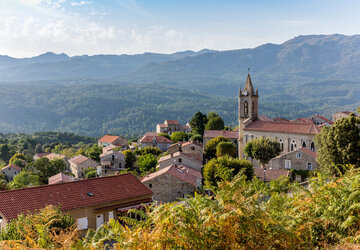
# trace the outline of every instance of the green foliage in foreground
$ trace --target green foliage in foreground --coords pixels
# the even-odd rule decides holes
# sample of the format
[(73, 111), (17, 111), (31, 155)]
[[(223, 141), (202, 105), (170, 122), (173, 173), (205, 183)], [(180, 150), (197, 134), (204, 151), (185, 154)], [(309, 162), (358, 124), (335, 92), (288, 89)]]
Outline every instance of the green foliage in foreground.
[(292, 184), (285, 178), (265, 184), (257, 178), (248, 181), (245, 175), (238, 175), (230, 182), (221, 182), (214, 198), (197, 194), (193, 197), (185, 199), (181, 202), (164, 204), (147, 208), (145, 212), (137, 211), (145, 220), (139, 222), (128, 218), (124, 219), (128, 226), (123, 225), (116, 221), (112, 220), (95, 231), (90, 229), (84, 239), (77, 238), (77, 230), (70, 218), (66, 218), (59, 211), (52, 208), (48, 208), (35, 215), (21, 216), (7, 227), (0, 235), (0, 247), (26, 248), (103, 249), (110, 240), (115, 243), (115, 249), (226, 249), (230, 248), (237, 249), (309, 249), (326, 248), (355, 249), (360, 246), (360, 217), (359, 213), (360, 201), (360, 171), (355, 168), (350, 168), (346, 174), (338, 178), (319, 174), (309, 182), (310, 188), (306, 190), (297, 184)]
[[(360, 172), (350, 171), (340, 179), (333, 179), (319, 175), (310, 182), (310, 189), (306, 190), (296, 184), (290, 184), (287, 178), (270, 182), (269, 186), (255, 178), (249, 182), (244, 175), (238, 176), (231, 182), (223, 182), (216, 194), (215, 199), (200, 195), (187, 199), (180, 203), (173, 203), (157, 206), (146, 214), (140, 214), (146, 217), (145, 221), (139, 222), (133, 221), (131, 228), (122, 226), (118, 222), (112, 221), (95, 231), (90, 230), (82, 245), (100, 250), (108, 240), (115, 240), (117, 249), (172, 249), (176, 248), (185, 249), (226, 249), (230, 247), (234, 249), (305, 249), (338, 247), (343, 248), (355, 248), (360, 246), (360, 217), (358, 212), (360, 204)], [(286, 192), (291, 191), (291, 196)]]

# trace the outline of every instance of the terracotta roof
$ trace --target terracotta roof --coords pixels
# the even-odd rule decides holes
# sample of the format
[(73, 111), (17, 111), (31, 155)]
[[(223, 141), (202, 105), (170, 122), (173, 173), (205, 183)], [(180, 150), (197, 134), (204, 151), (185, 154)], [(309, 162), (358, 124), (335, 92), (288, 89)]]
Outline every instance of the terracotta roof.
[(321, 128), (319, 126), (312, 124), (306, 123), (290, 122), (292, 121), (287, 122), (283, 121), (279, 122), (275, 121), (263, 121), (259, 119), (258, 119), (244, 128), (244, 130), (264, 131), (277, 132), (291, 133), (306, 134), (316, 134), (320, 132)]
[(87, 157), (82, 155), (77, 155), (79, 156), (76, 156), (70, 159), (69, 162), (71, 162), (77, 165), (78, 164), (79, 164), (86, 161), (87, 160), (91, 159)]
[(316, 152), (313, 151), (307, 148), (303, 147), (302, 146), (299, 150), (315, 158), (317, 157), (317, 156)]
[(49, 185), (60, 183), (70, 182), (75, 180), (75, 178), (71, 176), (67, 175), (63, 173), (59, 173), (55, 175), (48, 178), (48, 181)]
[(202, 148), (203, 146), (203, 145), (197, 142), (190, 140), (190, 141), (182, 143), (181, 146), (184, 147), (192, 145), (194, 145), (198, 146)]
[(272, 119), (275, 121), (290, 121), (288, 119), (280, 117)]
[(119, 136), (106, 135), (104, 136), (97, 141), (100, 142), (112, 143), (116, 140), (120, 138)]
[(259, 115), (258, 118), (264, 121), (272, 121), (274, 120), (264, 115)]
[(186, 125), (180, 125), (180, 130), (190, 130), (190, 126)]
[(313, 117), (317, 117), (325, 121), (330, 124), (333, 124), (333, 122), (325, 117), (322, 116), (318, 114), (312, 116), (309, 118)]
[(66, 156), (54, 153), (51, 153), (43, 157), (50, 159), (48, 160), (61, 159), (65, 159), (66, 157)]
[(178, 120), (165, 120), (164, 124), (165, 123), (167, 123), (169, 125), (175, 125), (179, 124)]
[(156, 124), (160, 127), (166, 128), (168, 126), (165, 124)]
[(194, 170), (189, 171), (189, 168), (183, 165), (179, 167), (175, 165), (171, 165), (158, 171), (154, 173), (152, 173), (142, 179), (141, 182), (146, 182), (164, 174), (169, 174), (175, 177), (192, 185), (196, 186), (198, 182), (197, 181), (197, 180), (202, 177), (196, 177), (199, 176), (199, 172), (195, 176), (194, 174)]
[(8, 168), (12, 168), (18, 171), (21, 171), (22, 169), (22, 168), (17, 166), (13, 164), (11, 164), (9, 165), (4, 167), (0, 170), (4, 170)]
[(188, 154), (178, 151), (171, 155), (171, 154), (166, 155), (162, 157), (158, 160), (159, 163), (175, 157), (185, 157), (192, 160), (198, 161), (200, 162), (201, 160), (196, 157), (192, 154)]
[(337, 112), (336, 114), (343, 113), (343, 114), (347, 114), (348, 115), (352, 113), (353, 112), (347, 111), (339, 111), (341, 112)]
[(34, 155), (34, 157), (41, 158), (46, 156), (52, 153), (48, 152), (46, 153), (38, 153)]
[[(34, 211), (36, 209), (40, 209), (48, 205), (60, 206), (62, 211), (66, 211), (78, 208), (101, 205), (113, 202), (122, 201), (147, 195), (152, 195), (152, 191), (140, 182), (137, 178), (130, 174), (119, 175), (89, 179), (52, 185), (48, 185), (12, 190), (0, 192), (0, 214), (4, 217), (9, 220), (17, 218), (18, 214)], [(94, 195), (89, 197), (88, 192)], [(116, 192), (113, 190), (119, 190)]]
[(238, 139), (238, 131), (234, 131), (218, 130), (205, 130), (204, 134), (204, 138), (214, 138), (220, 136), (222, 136), (229, 139)]
[(146, 132), (144, 136), (156, 136), (160, 134), (161, 133), (153, 132)]
[(172, 141), (167, 138), (163, 136), (156, 136), (146, 135), (144, 136), (140, 139), (141, 144), (142, 143), (152, 143), (154, 139), (155, 138), (156, 138), (156, 142), (159, 143), (172, 143)]
[[(283, 176), (289, 177), (290, 172), (289, 170), (271, 169), (267, 169), (266, 171), (265, 180), (268, 181), (279, 179), (282, 175)], [(253, 168), (255, 176), (261, 180), (264, 181), (264, 169), (260, 168)]]

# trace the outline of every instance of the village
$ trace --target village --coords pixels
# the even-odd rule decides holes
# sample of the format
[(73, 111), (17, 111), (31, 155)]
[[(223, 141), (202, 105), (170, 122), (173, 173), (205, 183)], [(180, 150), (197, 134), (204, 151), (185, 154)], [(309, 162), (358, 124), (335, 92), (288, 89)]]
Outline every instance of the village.
[[(239, 89), (238, 104), (238, 114), (239, 126), (234, 129), (204, 129), (203, 134), (190, 137), (194, 129), (193, 123), (180, 124), (178, 120), (166, 120), (162, 123), (157, 124), (154, 132), (147, 132), (136, 142), (129, 143), (123, 136), (105, 135), (96, 142), (102, 151), (98, 161), (81, 154), (71, 158), (60, 154), (49, 152), (38, 153), (32, 156), (34, 161), (45, 158), (51, 161), (55, 159), (64, 161), (64, 169), (47, 179), (48, 185), (43, 185), (0, 191), (0, 213), (1, 229), (5, 228), (8, 223), (19, 215), (37, 210), (49, 205), (59, 206), (62, 211), (68, 213), (77, 220), (78, 229), (85, 235), (87, 229), (97, 229), (111, 219), (119, 219), (125, 216), (134, 217), (134, 213), (127, 213), (132, 209), (141, 209), (146, 205), (181, 201), (181, 199), (192, 196), (196, 193), (212, 196), (213, 192), (204, 179), (204, 166), (214, 158), (226, 155), (239, 159), (245, 159), (250, 162), (254, 177), (259, 179), (265, 183), (285, 177), (306, 187), (308, 173), (318, 168), (315, 137), (324, 126), (332, 126), (336, 120), (349, 116), (351, 112), (346, 111), (335, 113), (331, 120), (317, 114), (304, 118), (289, 120), (282, 118), (271, 118), (258, 114), (259, 91), (254, 89), (250, 75), (248, 75), (244, 87)], [(278, 143), (281, 152), (264, 164), (246, 154), (246, 144), (257, 138), (269, 138)], [(139, 175), (139, 169), (135, 167), (136, 157), (134, 151), (156, 152), (145, 156), (155, 157), (155, 168), (146, 168)], [(0, 170), (8, 182), (12, 182), (27, 164), (22, 160), (21, 165), (11, 164)], [(209, 155), (210, 145), (217, 151), (220, 142), (226, 142), (230, 149), (224, 149), (221, 155)], [(90, 169), (93, 175), (88, 176)]]

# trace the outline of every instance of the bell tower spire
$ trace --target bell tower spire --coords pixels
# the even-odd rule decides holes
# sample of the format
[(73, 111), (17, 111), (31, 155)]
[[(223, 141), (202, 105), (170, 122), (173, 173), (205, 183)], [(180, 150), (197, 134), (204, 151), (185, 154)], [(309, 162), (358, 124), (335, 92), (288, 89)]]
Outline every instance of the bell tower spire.
[(254, 89), (251, 78), (249, 73), (248, 73), (243, 92), (242, 93), (241, 86), (239, 90), (238, 107), (239, 133), (238, 144), (238, 150), (239, 150), (238, 154), (239, 158), (244, 158), (244, 146), (248, 142), (244, 141), (245, 131), (244, 132), (245, 127), (254, 121), (258, 118), (258, 90), (254, 91)]

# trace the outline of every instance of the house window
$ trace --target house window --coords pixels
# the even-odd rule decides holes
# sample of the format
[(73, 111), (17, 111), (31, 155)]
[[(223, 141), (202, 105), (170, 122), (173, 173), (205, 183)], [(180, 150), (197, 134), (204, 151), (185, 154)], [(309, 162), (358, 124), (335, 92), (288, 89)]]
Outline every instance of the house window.
[(252, 104), (252, 108), (251, 106), (252, 110), (252, 114), (251, 114), (254, 118), (255, 114), (255, 103), (253, 100)]
[(312, 166), (312, 162), (308, 162), (307, 165), (307, 170), (313, 170)]
[(304, 140), (302, 143), (302, 147), (306, 148), (306, 142)]
[(302, 157), (301, 152), (297, 152), (296, 155), (297, 158), (300, 159), (301, 159), (301, 155)]
[(115, 157), (116, 156), (112, 155), (112, 161), (114, 161)]
[(182, 161), (181, 157), (180, 159), (179, 157), (178, 162), (181, 163)]
[(296, 142), (297, 141), (293, 140), (292, 139), (290, 147), (290, 151), (292, 151), (296, 150), (297, 147)]
[(152, 188), (152, 184), (149, 184), (149, 188)]
[(191, 150), (195, 150), (195, 147), (191, 147)]
[(285, 160), (285, 169), (291, 169), (291, 160)]
[(315, 153), (315, 146), (314, 142), (311, 142), (311, 151), (314, 151)]
[(119, 163), (119, 168), (122, 168), (122, 163)]
[(84, 218), (79, 218), (77, 221), (77, 226), (79, 230), (84, 230), (88, 228), (88, 218), (86, 217), (82, 217)]
[(248, 114), (248, 103), (246, 100), (244, 103), (244, 115), (247, 116)]

